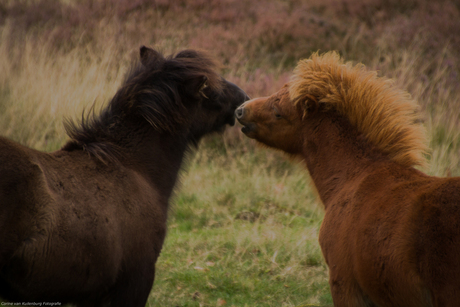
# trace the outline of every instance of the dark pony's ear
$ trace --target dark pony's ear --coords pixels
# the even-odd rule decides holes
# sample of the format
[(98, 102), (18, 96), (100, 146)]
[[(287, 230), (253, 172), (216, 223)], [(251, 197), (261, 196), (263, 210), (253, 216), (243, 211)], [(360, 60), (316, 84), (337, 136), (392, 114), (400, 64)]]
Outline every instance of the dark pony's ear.
[(147, 66), (151, 63), (159, 59), (162, 59), (163, 57), (160, 53), (150, 48), (143, 46), (141, 47), (140, 48), (140, 59), (141, 63), (145, 66)]
[(299, 97), (295, 100), (295, 104), (300, 115), (303, 121), (308, 115), (311, 115), (317, 112), (319, 108), (319, 103), (315, 96), (308, 94), (306, 94), (301, 97)]
[(197, 76), (189, 81), (187, 85), (188, 93), (194, 96), (201, 95), (205, 97), (207, 96), (203, 93), (203, 91), (207, 86), (208, 80), (207, 76), (203, 75), (199, 76)]

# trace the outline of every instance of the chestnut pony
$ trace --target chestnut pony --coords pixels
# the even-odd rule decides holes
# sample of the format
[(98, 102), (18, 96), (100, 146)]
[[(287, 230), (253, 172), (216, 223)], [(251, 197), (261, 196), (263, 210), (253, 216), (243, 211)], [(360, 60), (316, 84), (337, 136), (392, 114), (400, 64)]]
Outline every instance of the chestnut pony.
[(154, 280), (155, 264), (165, 239), (168, 204), (184, 155), (190, 147), (195, 147), (203, 136), (214, 131), (220, 131), (228, 124), (234, 124), (234, 110), (248, 98), (240, 88), (217, 75), (213, 61), (203, 53), (187, 49), (174, 56), (165, 57), (150, 48), (142, 47), (140, 51), (140, 63), (136, 63), (128, 73), (124, 82), (100, 115), (87, 117), (78, 124), (68, 122), (66, 127), (71, 140), (60, 150), (50, 153), (38, 152), (0, 136), (0, 296), (11, 301), (72, 303), (78, 306), (145, 306)]
[(310, 58), (299, 62), (289, 83), (272, 96), (250, 100), (236, 110), (236, 116), (243, 126), (242, 131), (249, 137), (269, 146), (299, 157), (304, 161), (326, 211), (319, 235), (321, 249), (329, 268), (329, 282), (335, 306), (460, 306), (460, 178), (441, 178), (429, 176), (413, 167), (426, 165), (424, 156), (427, 151), (425, 133), (416, 114), (417, 106), (407, 93), (399, 90), (387, 79), (377, 77), (375, 72), (367, 71), (363, 65), (344, 64), (337, 53), (331, 52), (321, 55), (315, 54)]

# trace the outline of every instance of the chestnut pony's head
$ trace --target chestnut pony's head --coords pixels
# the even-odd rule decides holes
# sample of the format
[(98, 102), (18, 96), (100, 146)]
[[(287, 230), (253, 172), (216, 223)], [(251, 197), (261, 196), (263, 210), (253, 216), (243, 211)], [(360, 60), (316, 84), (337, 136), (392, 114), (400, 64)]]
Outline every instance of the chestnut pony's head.
[(243, 125), (242, 132), (249, 137), (271, 147), (279, 149), (292, 154), (297, 154), (300, 150), (300, 146), (299, 137), (302, 120), (302, 116), (301, 109), (297, 108), (291, 101), (287, 84), (279, 91), (268, 97), (256, 98), (248, 101), (239, 107), (235, 112), (237, 120)]
[(378, 77), (376, 72), (367, 70), (362, 64), (353, 65), (344, 62), (336, 52), (329, 52), (322, 55), (315, 53), (308, 59), (299, 62), (289, 83), (269, 97), (256, 98), (246, 102), (235, 111), (236, 117), (243, 126), (242, 131), (249, 137), (269, 146), (296, 155), (302, 152), (303, 141), (308, 134), (318, 132), (312, 126), (309, 131), (305, 131), (306, 124), (319, 115), (326, 116), (324, 112), (332, 111), (346, 120), (375, 147), (391, 159), (408, 166), (426, 164), (427, 141), (424, 129), (418, 117), (418, 107), (408, 93), (397, 88), (390, 79)]

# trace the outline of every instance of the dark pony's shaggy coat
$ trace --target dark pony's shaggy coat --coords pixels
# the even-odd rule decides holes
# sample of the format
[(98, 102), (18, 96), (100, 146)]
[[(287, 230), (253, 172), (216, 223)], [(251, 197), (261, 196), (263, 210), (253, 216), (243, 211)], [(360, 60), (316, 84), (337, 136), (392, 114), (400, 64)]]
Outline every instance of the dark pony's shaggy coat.
[(309, 59), (300, 61), (290, 82), (278, 92), (269, 97), (253, 99), (236, 110), (236, 116), (243, 125), (242, 132), (262, 143), (301, 158), (305, 162), (325, 209), (325, 214), (319, 235), (322, 251), (329, 268), (331, 292), (335, 306), (399, 306), (403, 307), (438, 306), (460, 306), (460, 179), (431, 177), (413, 167), (426, 164), (424, 156), (427, 151), (425, 132), (417, 117), (417, 106), (407, 93), (399, 90), (387, 79), (377, 77), (375, 72), (367, 71), (364, 66), (345, 63), (334, 52), (321, 55), (315, 54)]
[(4, 138), (0, 137), (0, 296), (7, 300), (21, 301), (74, 303), (78, 306), (144, 306), (154, 281), (155, 265), (165, 239), (168, 204), (185, 152), (206, 134), (224, 129), (225, 125), (234, 123), (234, 109), (248, 98), (241, 89), (216, 74), (214, 62), (203, 54), (190, 49), (166, 58), (152, 49), (141, 47), (141, 63), (133, 67), (119, 90), (100, 115), (83, 118), (80, 124), (67, 123), (66, 128), (71, 139), (62, 149), (52, 153), (45, 153), (30, 149)]

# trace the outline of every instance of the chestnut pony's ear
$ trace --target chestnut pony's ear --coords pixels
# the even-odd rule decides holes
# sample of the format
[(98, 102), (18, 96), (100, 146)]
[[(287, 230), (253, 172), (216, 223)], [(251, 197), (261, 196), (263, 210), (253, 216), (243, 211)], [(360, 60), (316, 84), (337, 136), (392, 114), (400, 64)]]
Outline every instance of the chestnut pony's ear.
[(298, 97), (294, 102), (297, 107), (297, 109), (302, 119), (302, 120), (306, 118), (308, 114), (309, 115), (316, 113), (319, 107), (319, 103), (317, 99), (313, 95), (307, 94), (306, 94), (301, 97)]
[(143, 46), (141, 47), (140, 48), (140, 60), (143, 65), (146, 66), (150, 63), (151, 63), (159, 59), (162, 59), (163, 57), (160, 53), (150, 48)]

